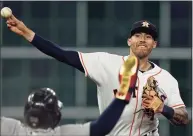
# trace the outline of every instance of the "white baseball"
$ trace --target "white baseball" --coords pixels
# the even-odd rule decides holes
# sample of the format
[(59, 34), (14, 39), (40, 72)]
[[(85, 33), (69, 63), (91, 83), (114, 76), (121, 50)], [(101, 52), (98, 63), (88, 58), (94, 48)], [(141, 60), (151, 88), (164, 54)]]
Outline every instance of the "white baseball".
[(1, 16), (4, 18), (9, 18), (12, 14), (12, 10), (10, 8), (6, 7), (5, 7), (1, 9)]

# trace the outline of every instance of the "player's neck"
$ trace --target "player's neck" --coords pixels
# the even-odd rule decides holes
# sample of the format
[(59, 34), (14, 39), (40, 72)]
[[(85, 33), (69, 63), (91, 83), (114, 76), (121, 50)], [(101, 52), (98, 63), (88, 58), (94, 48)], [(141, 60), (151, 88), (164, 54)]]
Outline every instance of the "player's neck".
[(150, 69), (151, 65), (148, 61), (148, 56), (147, 58), (139, 59), (139, 70), (142, 71), (148, 71)]
[[(148, 56), (144, 58), (140, 58), (139, 61), (139, 70), (144, 72), (150, 70), (151, 68), (151, 63), (150, 65), (149, 60)], [(130, 55), (134, 55), (135, 54), (131, 51), (130, 50)]]

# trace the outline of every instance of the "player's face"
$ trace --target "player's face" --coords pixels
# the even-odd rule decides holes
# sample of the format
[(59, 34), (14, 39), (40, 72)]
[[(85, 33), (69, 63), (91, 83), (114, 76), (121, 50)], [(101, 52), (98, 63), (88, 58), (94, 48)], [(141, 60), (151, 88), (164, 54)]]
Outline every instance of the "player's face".
[(128, 38), (128, 44), (130, 47), (130, 49), (133, 54), (141, 59), (149, 56), (150, 52), (151, 54), (152, 49), (156, 47), (157, 43), (156, 40), (155, 42), (151, 35), (144, 33), (138, 33), (134, 34), (129, 40)]

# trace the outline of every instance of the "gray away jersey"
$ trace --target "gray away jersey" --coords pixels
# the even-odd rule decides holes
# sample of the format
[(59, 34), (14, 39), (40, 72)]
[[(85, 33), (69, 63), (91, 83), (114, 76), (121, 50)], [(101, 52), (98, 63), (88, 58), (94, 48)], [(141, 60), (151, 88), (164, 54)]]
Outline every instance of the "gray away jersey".
[(89, 136), (90, 134), (90, 123), (81, 124), (77, 124), (63, 125), (57, 127), (53, 130), (32, 129), (28, 127), (23, 124), (18, 120), (10, 118), (5, 117), (1, 117), (1, 136)]

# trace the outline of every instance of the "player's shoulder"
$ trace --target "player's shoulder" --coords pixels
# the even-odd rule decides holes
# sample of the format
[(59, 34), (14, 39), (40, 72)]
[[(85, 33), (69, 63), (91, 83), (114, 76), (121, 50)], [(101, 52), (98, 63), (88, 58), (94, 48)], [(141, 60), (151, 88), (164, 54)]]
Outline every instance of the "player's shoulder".
[(82, 135), (86, 136), (89, 135), (90, 129), (90, 123), (86, 123), (82, 124), (65, 124), (57, 127), (55, 130), (60, 132), (60, 133), (64, 135), (62, 136), (77, 135)]
[(21, 126), (22, 125), (21, 121), (17, 120), (17, 119), (5, 117), (1, 117), (1, 127), (8, 127), (13, 128), (17, 126)]
[(161, 76), (159, 77), (163, 79), (166, 81), (173, 82), (177, 82), (176, 78), (167, 70), (158, 66), (157, 64), (156, 67), (160, 69), (160, 74), (157, 76)]
[(106, 52), (96, 52), (96, 54), (103, 56), (112, 57), (123, 58), (123, 56), (117, 54)]
[(1, 117), (1, 131), (2, 129), (1, 134), (4, 135), (11, 135), (15, 134), (18, 129), (19, 127), (20, 129), (21, 124), (22, 123), (18, 120), (11, 118), (5, 117)]
[(79, 54), (92, 56), (93, 55), (94, 56), (103, 57), (107, 56), (105, 57), (124, 57), (122, 56), (117, 54), (106, 52), (94, 52), (84, 53), (86, 52), (82, 53), (84, 52), (79, 52)]
[(90, 126), (90, 122), (86, 122), (88, 123), (78, 124), (65, 124), (57, 127), (59, 128), (63, 128), (67, 129), (72, 128), (82, 128), (86, 126)]
[(94, 52), (94, 56), (95, 54), (96, 56), (100, 62), (107, 63), (107, 62), (110, 63), (114, 62), (117, 63), (122, 63), (123, 61), (124, 56), (119, 55), (117, 54), (106, 52)]
[(1, 119), (1, 123), (11, 123), (9, 124), (13, 123), (11, 124), (22, 123), (20, 121), (16, 119), (3, 116), (1, 116), (0, 121)]
[(167, 81), (177, 82), (177, 80), (171, 73), (164, 69), (162, 69), (165, 77)]

